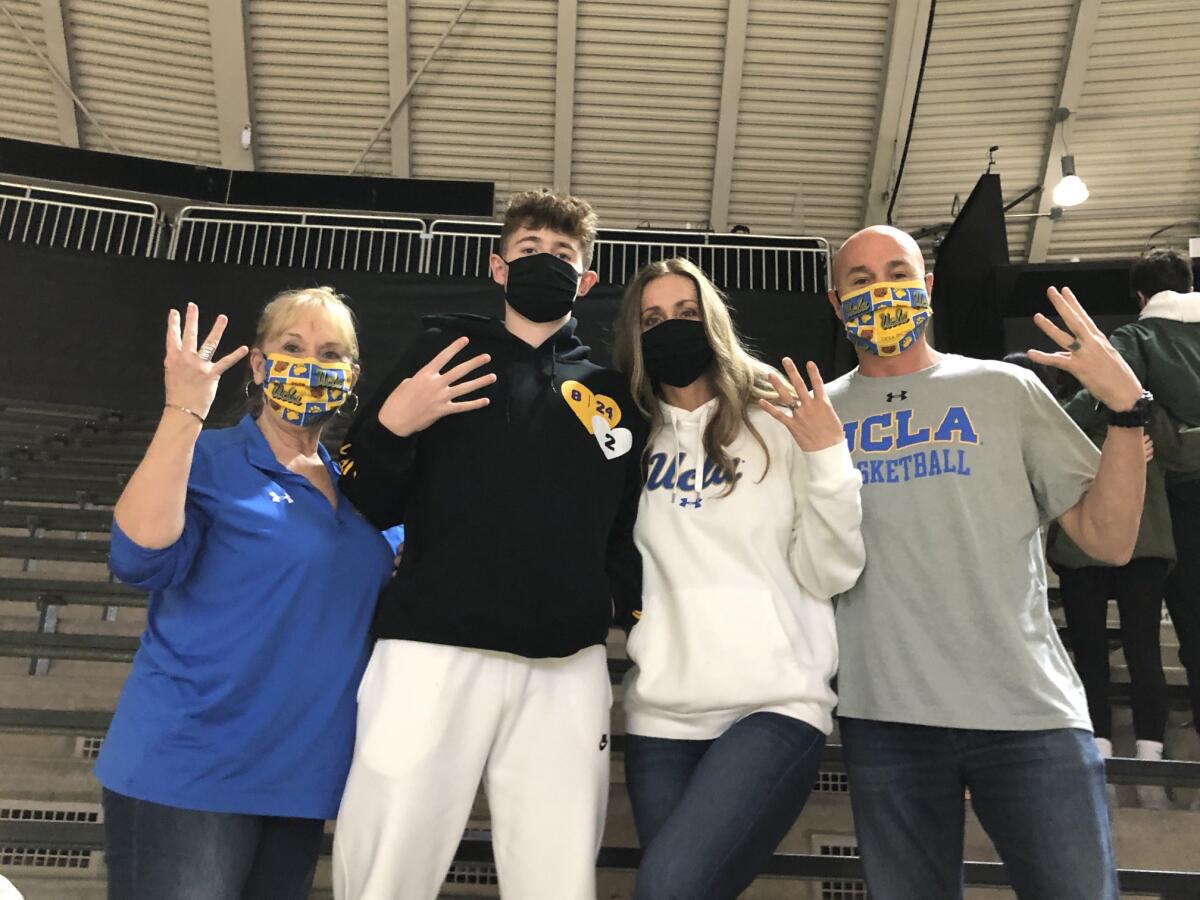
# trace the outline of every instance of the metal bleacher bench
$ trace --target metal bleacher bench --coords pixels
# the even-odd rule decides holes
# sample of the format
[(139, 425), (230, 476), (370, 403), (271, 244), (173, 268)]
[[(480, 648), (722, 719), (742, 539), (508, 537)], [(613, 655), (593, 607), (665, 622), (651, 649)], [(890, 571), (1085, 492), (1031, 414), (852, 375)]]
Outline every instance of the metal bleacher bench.
[[(49, 735), (100, 736), (106, 733), (113, 713), (106, 710), (51, 710), (31, 708), (0, 708), (0, 732)], [(1149, 784), (1168, 785), (1183, 788), (1200, 788), (1200, 763), (1181, 761), (1150, 761), (1127, 758), (1114, 758), (1106, 761), (1108, 781), (1118, 784)], [(843, 766), (842, 747), (838, 744), (827, 744), (822, 761), (822, 769), (842, 770)], [(611, 751), (616, 754), (624, 753), (624, 735), (612, 735)]]
[[(0, 846), (23, 846), (52, 847), (65, 850), (103, 850), (103, 824), (46, 822), (0, 822)], [(861, 879), (863, 875), (861, 861), (856, 857), (834, 857), (809, 854), (775, 854), (763, 870), (763, 875), (804, 880), (833, 879)], [(1167, 900), (1200, 897), (1200, 873), (1153, 870), (1121, 869), (1119, 873), (1121, 892), (1158, 895)], [(970, 861), (964, 864), (965, 883), (974, 886), (1006, 886), (1008, 882), (1002, 863)], [(640, 863), (641, 850), (631, 847), (601, 847), (597, 866), (604, 869), (635, 870)], [(455, 862), (493, 862), (491, 841), (463, 840), (455, 855)], [(332, 848), (332, 835), (325, 835), (323, 853), (328, 855)]]
[[(0, 577), (0, 600), (21, 601), (70, 605), (145, 607), (147, 600), (146, 593), (120, 583), (75, 579), (65, 579), (14, 577)], [(85, 638), (92, 637), (88, 635), (78, 635)]]
[(107, 509), (84, 509), (62, 506), (40, 506), (27, 503), (0, 504), (0, 527), (34, 530), (56, 530), (76, 532), (106, 532), (111, 529), (112, 511)]

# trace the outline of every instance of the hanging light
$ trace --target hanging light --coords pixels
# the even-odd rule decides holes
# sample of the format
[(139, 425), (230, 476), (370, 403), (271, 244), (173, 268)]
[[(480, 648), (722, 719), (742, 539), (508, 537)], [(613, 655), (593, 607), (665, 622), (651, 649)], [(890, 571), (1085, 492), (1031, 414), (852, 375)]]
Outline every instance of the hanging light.
[(1053, 203), (1060, 207), (1071, 207), (1079, 205), (1088, 199), (1089, 191), (1083, 180), (1075, 174), (1074, 155), (1065, 155), (1061, 157), (1062, 178), (1054, 188), (1052, 194)]

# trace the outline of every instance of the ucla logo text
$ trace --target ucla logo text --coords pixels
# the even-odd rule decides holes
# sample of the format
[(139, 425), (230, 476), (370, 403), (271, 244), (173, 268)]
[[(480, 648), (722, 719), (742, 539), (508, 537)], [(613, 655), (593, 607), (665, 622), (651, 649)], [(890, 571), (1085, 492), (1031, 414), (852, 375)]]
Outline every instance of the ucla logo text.
[[(850, 451), (856, 455), (855, 464), (863, 476), (864, 485), (883, 483), (900, 483), (912, 480), (951, 474), (967, 477), (971, 475), (964, 447), (979, 445), (980, 437), (965, 408), (960, 406), (951, 406), (936, 424), (922, 425), (913, 422), (913, 409), (890, 410), (845, 423), (844, 430)], [(886, 458), (870, 458), (875, 454), (885, 454), (910, 449), (908, 455)]]
[[(686, 452), (680, 452), (677, 459), (671, 459), (669, 466), (667, 453), (656, 453), (650, 455), (646, 490), (675, 489), (686, 491), (697, 490), (695, 466), (689, 469), (682, 469), (687, 456)], [(703, 470), (700, 488), (706, 488), (712, 485), (722, 485), (741, 478), (741, 473), (737, 471), (743, 459), (735, 457), (732, 461), (735, 472), (730, 473), (718, 468), (714, 460), (710, 459), (706, 460)]]
[(868, 453), (884, 452), (930, 443), (950, 443), (979, 444), (979, 437), (965, 409), (960, 406), (951, 406), (936, 427), (914, 427), (912, 421), (913, 409), (890, 410), (866, 417), (860, 421), (850, 421), (843, 424), (847, 442), (852, 453), (858, 450)]

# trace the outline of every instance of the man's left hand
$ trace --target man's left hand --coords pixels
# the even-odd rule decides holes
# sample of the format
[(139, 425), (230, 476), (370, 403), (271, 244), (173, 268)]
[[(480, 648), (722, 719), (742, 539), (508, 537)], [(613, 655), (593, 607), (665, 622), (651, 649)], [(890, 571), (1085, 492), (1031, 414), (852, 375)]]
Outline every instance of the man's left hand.
[(1032, 361), (1069, 372), (1098, 400), (1111, 410), (1120, 412), (1132, 409), (1140, 398), (1143, 388), (1133, 371), (1089, 316), (1068, 287), (1061, 292), (1050, 286), (1047, 295), (1069, 331), (1065, 331), (1039, 312), (1034, 317), (1035, 324), (1063, 350), (1053, 354), (1031, 349), (1027, 354)]

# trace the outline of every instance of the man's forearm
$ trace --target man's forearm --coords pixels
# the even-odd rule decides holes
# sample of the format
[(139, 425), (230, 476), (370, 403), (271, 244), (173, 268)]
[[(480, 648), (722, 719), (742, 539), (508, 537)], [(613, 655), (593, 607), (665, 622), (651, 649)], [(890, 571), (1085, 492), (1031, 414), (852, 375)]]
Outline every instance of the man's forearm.
[(1066, 532), (1085, 553), (1099, 560), (1115, 565), (1123, 565), (1131, 558), (1140, 527), (1145, 492), (1146, 464), (1142, 428), (1110, 427), (1104, 441), (1099, 469), (1095, 480), (1083, 498), (1060, 518), (1060, 523)]

